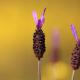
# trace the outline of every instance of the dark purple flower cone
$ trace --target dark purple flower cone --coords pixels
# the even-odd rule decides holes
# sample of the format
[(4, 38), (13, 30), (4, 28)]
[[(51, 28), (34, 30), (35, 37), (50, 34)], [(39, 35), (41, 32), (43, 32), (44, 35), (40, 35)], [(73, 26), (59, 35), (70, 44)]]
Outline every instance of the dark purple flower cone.
[(35, 54), (39, 61), (41, 58), (42, 58), (45, 51), (45, 36), (42, 30), (43, 29), (37, 29), (34, 34), (33, 37), (33, 49)]
[(76, 46), (73, 51), (71, 60), (72, 68), (75, 70), (79, 69), (80, 65), (80, 41), (79, 40), (77, 44), (76, 45)]

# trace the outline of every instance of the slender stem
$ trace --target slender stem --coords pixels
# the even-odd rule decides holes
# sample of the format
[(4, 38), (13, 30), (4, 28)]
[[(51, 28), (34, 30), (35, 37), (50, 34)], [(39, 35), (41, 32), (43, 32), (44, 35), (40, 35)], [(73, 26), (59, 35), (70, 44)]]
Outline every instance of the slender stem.
[(74, 80), (75, 70), (73, 70), (72, 75), (72, 76), (71, 80)]
[(41, 60), (38, 60), (38, 80), (41, 80)]

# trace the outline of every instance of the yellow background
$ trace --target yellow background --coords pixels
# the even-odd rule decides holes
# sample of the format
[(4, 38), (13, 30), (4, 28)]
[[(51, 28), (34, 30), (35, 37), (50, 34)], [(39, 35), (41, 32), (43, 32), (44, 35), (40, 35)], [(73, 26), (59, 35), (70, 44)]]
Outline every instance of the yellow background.
[[(47, 9), (45, 16), (46, 21), (45, 22), (43, 29), (45, 33), (46, 37), (46, 45), (47, 49), (45, 54), (44, 57), (43, 61), (43, 65), (42, 68), (48, 62), (50, 53), (50, 47), (51, 41), (50, 43), (51, 37), (51, 30), (56, 27), (60, 30), (61, 38), (61, 44), (62, 56), (63, 61), (70, 64), (70, 56), (72, 51), (74, 47), (76, 42), (75, 41), (72, 35), (70, 28), (70, 24), (73, 23), (76, 27), (78, 34), (79, 38), (80, 36), (80, 0), (0, 0), (0, 80), (37, 80), (37, 60), (34, 55), (32, 47), (32, 42), (33, 34), (35, 30), (35, 24), (33, 20), (32, 13), (33, 10), (36, 10), (38, 14), (38, 17), (40, 17), (42, 11), (45, 6)], [(80, 76), (78, 75), (80, 74), (79, 72), (80, 70), (76, 72), (76, 80), (79, 80)]]

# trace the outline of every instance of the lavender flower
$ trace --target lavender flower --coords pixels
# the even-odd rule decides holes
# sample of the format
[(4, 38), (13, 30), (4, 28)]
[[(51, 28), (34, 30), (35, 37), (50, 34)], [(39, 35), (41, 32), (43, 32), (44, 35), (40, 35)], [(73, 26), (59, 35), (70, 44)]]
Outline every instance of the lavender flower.
[(77, 43), (73, 51), (71, 61), (72, 68), (75, 70), (79, 69), (80, 65), (80, 39), (79, 41), (78, 36), (74, 25), (71, 25), (71, 29), (74, 37), (77, 42)]
[(42, 14), (40, 19), (37, 19), (37, 15), (36, 11), (33, 11), (33, 17), (36, 24), (36, 28), (37, 28), (33, 36), (33, 49), (35, 54), (39, 61), (41, 58), (42, 58), (45, 51), (45, 36), (41, 28), (42, 28), (43, 24), (45, 19), (44, 20), (44, 15), (46, 8), (45, 8)]
[(56, 30), (52, 31), (52, 42), (51, 40), (52, 44), (52, 50), (51, 59), (52, 63), (55, 63), (59, 61), (60, 59), (60, 53), (59, 55), (60, 51), (60, 34), (58, 30), (59, 29), (54, 29)]

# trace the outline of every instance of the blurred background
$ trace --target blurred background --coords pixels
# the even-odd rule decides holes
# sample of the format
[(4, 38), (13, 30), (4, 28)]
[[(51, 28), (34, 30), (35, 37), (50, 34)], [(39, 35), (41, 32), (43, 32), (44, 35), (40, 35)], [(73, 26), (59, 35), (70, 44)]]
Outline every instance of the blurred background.
[[(74, 38), (70, 29), (70, 24), (72, 24), (73, 23), (76, 27), (78, 34), (79, 38), (80, 36), (80, 0), (0, 0), (0, 80), (37, 80), (37, 60), (34, 54), (32, 46), (33, 42), (33, 34), (35, 30), (35, 24), (32, 15), (32, 11), (35, 10), (36, 10), (38, 14), (38, 18), (40, 18), (41, 13), (45, 6), (47, 8), (45, 16), (45, 23), (43, 29), (44, 33), (45, 31), (46, 39), (46, 50), (42, 63), (42, 80), (70, 80), (71, 75), (72, 71), (70, 63), (71, 54), (76, 42)], [(61, 53), (60, 51), (61, 57), (61, 61), (55, 64), (50, 62), (51, 48), (51, 43), (52, 45), (51, 38), (51, 30), (57, 27), (60, 32), (61, 39), (60, 43), (61, 45), (60, 44)], [(75, 80), (80, 80), (80, 70), (77, 70), (75, 76)]]

